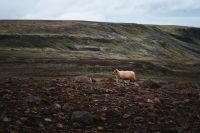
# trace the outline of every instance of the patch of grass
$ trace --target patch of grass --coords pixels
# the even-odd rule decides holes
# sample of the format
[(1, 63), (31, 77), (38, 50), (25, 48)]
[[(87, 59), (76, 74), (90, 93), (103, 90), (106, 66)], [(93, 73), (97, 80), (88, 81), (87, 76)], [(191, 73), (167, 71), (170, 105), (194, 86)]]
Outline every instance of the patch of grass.
[(200, 70), (198, 66), (194, 64), (185, 65), (183, 62), (178, 64), (175, 61), (174, 63), (170, 62), (170, 64), (166, 63), (167, 62), (149, 61), (127, 60), (88, 60), (90, 59), (84, 60), (73, 60), (57, 59), (53, 60), (37, 60), (37, 62), (25, 63), (1, 63), (0, 70), (0, 77), (25, 76), (29, 77), (34, 76), (59, 77), (67, 76), (86, 75), (97, 78), (109, 78), (114, 76), (112, 72), (114, 67), (120, 70), (131, 70), (135, 71), (139, 79), (152, 79), (163, 80), (167, 79), (180, 80), (199, 80), (200, 76)]

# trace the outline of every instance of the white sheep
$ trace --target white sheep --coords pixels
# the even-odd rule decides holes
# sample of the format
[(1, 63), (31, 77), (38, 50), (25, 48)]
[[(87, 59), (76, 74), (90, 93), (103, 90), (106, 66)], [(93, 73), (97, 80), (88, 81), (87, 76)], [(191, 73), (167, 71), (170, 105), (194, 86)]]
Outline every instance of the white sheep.
[(117, 69), (116, 69), (112, 72), (116, 75), (117, 81), (118, 83), (118, 80), (126, 80), (135, 81), (136, 79), (136, 77), (135, 72), (131, 71), (120, 71)]

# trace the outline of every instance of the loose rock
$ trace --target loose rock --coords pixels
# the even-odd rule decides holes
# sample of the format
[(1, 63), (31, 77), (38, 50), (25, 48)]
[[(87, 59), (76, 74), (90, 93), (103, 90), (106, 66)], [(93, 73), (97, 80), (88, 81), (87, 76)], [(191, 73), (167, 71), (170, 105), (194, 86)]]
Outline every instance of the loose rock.
[(154, 100), (156, 103), (160, 103), (160, 99), (156, 97), (155, 96)]
[(125, 117), (125, 119), (130, 117), (132, 115), (128, 114), (124, 114), (123, 117), (124, 119)]
[(92, 83), (92, 79), (90, 77), (86, 76), (76, 76), (75, 78), (74, 76), (74, 81), (77, 83)]
[(101, 130), (105, 129), (101, 126), (98, 126), (97, 129), (101, 131)]
[(31, 96), (28, 96), (24, 99), (26, 102), (35, 103), (39, 104), (42, 100), (39, 96), (29, 95)]
[(63, 124), (59, 123), (57, 125), (58, 128), (63, 128)]
[(61, 105), (57, 103), (55, 103), (54, 106), (55, 108), (60, 109), (61, 107)]
[(153, 100), (149, 99), (147, 99), (148, 104), (149, 103), (153, 103)]
[(10, 122), (12, 120), (10, 118), (6, 117), (4, 117), (3, 120), (5, 122)]
[(48, 118), (43, 119), (47, 122), (51, 122), (53, 121), (49, 118)]
[(85, 111), (76, 111), (72, 113), (71, 120), (81, 124), (86, 125), (92, 124), (97, 120), (97, 116), (96, 116), (89, 112)]

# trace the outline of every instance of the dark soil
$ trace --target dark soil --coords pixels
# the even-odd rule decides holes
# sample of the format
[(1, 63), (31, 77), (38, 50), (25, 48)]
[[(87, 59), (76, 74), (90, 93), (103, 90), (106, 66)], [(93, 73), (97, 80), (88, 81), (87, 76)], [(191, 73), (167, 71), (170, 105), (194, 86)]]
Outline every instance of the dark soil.
[(26, 78), (26, 79), (13, 78), (11, 79), (0, 79), (0, 132), (4, 133), (8, 132), (12, 133), (43, 132), (41, 133), (50, 132), (89, 132), (87, 133), (96, 132), (163, 132), (200, 132), (200, 84), (196, 83), (186, 83), (164, 82), (148, 86), (149, 81), (144, 83), (145, 85), (135, 83), (116, 83), (115, 81), (111, 80), (98, 81), (90, 83), (76, 83), (69, 79), (46, 79)]

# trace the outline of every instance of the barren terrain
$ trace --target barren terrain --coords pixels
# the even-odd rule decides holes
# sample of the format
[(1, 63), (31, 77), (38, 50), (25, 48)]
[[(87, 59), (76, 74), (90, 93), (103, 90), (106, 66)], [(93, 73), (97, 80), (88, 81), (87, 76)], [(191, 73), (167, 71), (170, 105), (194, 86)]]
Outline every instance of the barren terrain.
[(117, 83), (112, 79), (107, 79), (95, 81), (95, 78), (92, 83), (77, 83), (73, 78), (57, 79), (18, 78), (0, 79), (0, 109), (1, 113), (0, 132), (24, 133), (31, 132), (200, 132), (200, 84), (196, 83), (155, 82), (148, 80), (143, 80), (132, 83)]

